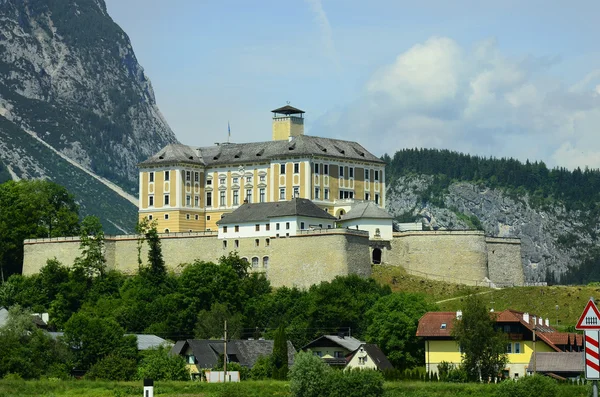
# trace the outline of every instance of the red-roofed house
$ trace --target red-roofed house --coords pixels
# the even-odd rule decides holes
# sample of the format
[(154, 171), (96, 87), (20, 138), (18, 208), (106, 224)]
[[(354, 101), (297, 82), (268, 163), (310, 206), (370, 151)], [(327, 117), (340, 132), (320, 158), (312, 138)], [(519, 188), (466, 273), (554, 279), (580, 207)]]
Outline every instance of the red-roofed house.
[[(527, 375), (530, 359), (534, 349), (533, 334), (535, 329), (536, 340), (535, 347), (536, 352), (557, 352), (580, 351), (584, 348), (581, 335), (570, 333), (560, 333), (549, 325), (549, 321), (530, 314), (508, 309), (498, 313), (491, 313), (496, 318), (496, 327), (508, 335), (507, 352), (509, 361), (505, 369), (505, 376), (516, 377)], [(455, 322), (463, 313), (459, 312), (427, 312), (419, 321), (416, 335), (425, 339), (425, 358), (427, 371), (436, 372), (439, 363), (443, 361), (459, 365), (461, 361), (461, 354), (459, 346), (452, 336), (452, 329)], [(530, 373), (534, 369), (529, 369)]]

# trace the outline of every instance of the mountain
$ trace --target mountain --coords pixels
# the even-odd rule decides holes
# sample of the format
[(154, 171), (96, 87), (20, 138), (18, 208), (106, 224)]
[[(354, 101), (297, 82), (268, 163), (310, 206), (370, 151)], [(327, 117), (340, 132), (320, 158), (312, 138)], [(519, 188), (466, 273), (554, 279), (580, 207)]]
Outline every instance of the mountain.
[(100, 216), (108, 233), (121, 233), (133, 230), (136, 219), (138, 182), (137, 163), (153, 154), (166, 144), (176, 142), (176, 138), (158, 109), (151, 84), (138, 63), (127, 35), (108, 15), (104, 0), (0, 0), (0, 151), (0, 180), (26, 178), (46, 178), (66, 186), (81, 205), (83, 215), (92, 214)]
[(521, 238), (523, 266), (527, 281), (532, 282), (542, 281), (566, 283), (586, 283), (600, 280), (600, 251), (599, 247), (600, 225), (600, 170), (569, 170), (562, 168), (548, 169), (543, 162), (523, 163), (513, 159), (491, 159), (457, 153), (445, 150), (410, 149), (397, 152), (393, 157), (383, 156), (388, 163), (386, 174), (388, 190), (387, 207), (399, 222), (422, 220), (426, 227), (434, 229), (480, 229), (493, 236)]

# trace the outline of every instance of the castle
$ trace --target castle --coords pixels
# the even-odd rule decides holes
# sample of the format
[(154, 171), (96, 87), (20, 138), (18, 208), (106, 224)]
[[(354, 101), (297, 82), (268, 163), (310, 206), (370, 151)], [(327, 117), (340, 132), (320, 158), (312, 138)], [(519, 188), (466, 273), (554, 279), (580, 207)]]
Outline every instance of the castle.
[[(524, 283), (519, 239), (488, 238), (480, 231), (432, 231), (412, 230), (394, 233), (391, 215), (385, 211), (385, 163), (355, 142), (304, 135), (304, 112), (288, 105), (272, 111), (272, 141), (251, 143), (222, 143), (207, 147), (194, 147), (173, 143), (140, 164), (139, 218), (154, 221), (161, 235), (165, 262), (173, 266), (197, 260), (214, 261), (234, 250), (249, 263), (252, 270), (265, 273), (273, 285), (306, 287), (341, 275), (354, 274), (370, 276), (372, 265), (386, 263), (403, 266), (409, 273), (466, 284), (476, 285), (493, 282), (498, 285), (520, 285)], [(65, 264), (71, 264), (79, 254), (79, 238), (31, 239), (24, 242), (24, 274), (37, 273), (48, 258), (55, 257)], [(126, 272), (137, 272), (138, 236), (107, 236), (106, 243), (107, 266)]]

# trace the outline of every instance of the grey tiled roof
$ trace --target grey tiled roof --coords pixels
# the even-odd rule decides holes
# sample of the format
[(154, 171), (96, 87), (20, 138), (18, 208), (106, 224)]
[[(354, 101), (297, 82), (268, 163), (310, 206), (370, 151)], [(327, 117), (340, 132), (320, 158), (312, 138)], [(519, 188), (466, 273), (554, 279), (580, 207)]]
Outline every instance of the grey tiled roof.
[(337, 219), (321, 209), (310, 200), (301, 198), (296, 198), (289, 201), (262, 203), (248, 203), (244, 204), (232, 212), (224, 215), (222, 219), (217, 222), (217, 224), (224, 224), (254, 222), (267, 222), (270, 218), (286, 216), (299, 216), (332, 220)]
[(369, 201), (365, 201), (363, 202), (359, 202), (354, 204), (348, 212), (342, 217), (342, 220), (348, 220), (362, 218), (393, 219), (393, 216), (389, 214), (386, 210), (380, 207), (373, 202)]
[[(536, 362), (536, 371), (557, 373), (566, 372), (580, 373), (584, 371), (584, 352), (539, 352), (535, 354)], [(532, 355), (528, 366), (528, 370), (533, 371), (533, 364), (534, 356)]]
[(292, 156), (321, 157), (328, 157), (334, 159), (363, 161), (383, 164), (383, 161), (369, 152), (362, 146), (356, 142), (327, 138), (304, 135), (294, 137), (291, 141), (284, 140), (244, 143), (229, 143), (206, 147), (196, 147), (179, 144), (172, 144), (168, 145), (153, 156), (138, 165), (143, 166), (158, 164), (185, 163), (210, 166), (227, 164), (248, 163), (270, 160), (284, 159)]
[[(362, 345), (364, 349), (368, 355), (377, 366), (378, 370), (392, 369), (393, 366), (379, 347), (375, 344), (365, 344)], [(353, 355), (357, 353), (354, 351)]]
[(363, 342), (353, 337), (340, 337), (336, 335), (324, 335), (314, 340), (300, 349), (303, 350), (309, 349), (312, 347), (316, 347), (323, 346), (323, 344), (331, 344), (328, 342), (332, 342), (337, 345), (344, 348), (349, 351), (354, 351), (360, 347)]

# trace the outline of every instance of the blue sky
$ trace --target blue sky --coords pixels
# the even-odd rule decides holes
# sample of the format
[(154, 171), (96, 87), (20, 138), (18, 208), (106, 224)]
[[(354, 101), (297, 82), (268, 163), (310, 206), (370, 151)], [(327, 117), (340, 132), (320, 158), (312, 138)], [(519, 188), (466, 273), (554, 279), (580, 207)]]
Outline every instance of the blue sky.
[(503, 156), (544, 161), (551, 166), (600, 168), (600, 1), (484, 1), (296, 0), (292, 1), (106, 0), (109, 14), (128, 33), (137, 56), (153, 84), (159, 107), (180, 141), (194, 145), (207, 145), (227, 139), (227, 121), (231, 124), (233, 142), (270, 140), (270, 111), (288, 102), (306, 111), (306, 131), (310, 134), (358, 141), (376, 154), (391, 153), (404, 147), (428, 147), (445, 148), (486, 156)]

